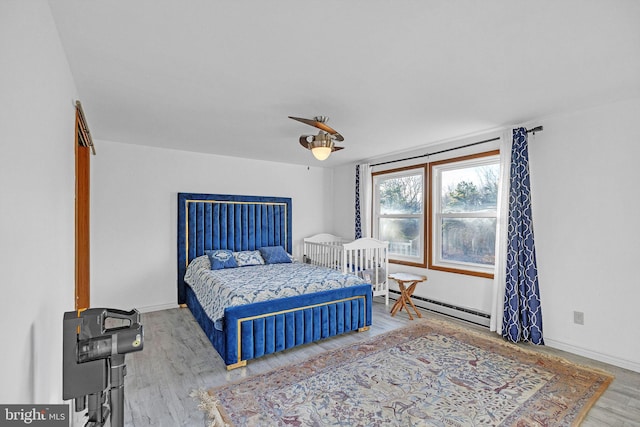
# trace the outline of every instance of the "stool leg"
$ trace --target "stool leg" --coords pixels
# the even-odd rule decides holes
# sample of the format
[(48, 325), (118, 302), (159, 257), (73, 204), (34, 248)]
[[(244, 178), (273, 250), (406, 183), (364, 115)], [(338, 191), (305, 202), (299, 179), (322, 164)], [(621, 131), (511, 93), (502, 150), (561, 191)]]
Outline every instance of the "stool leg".
[(393, 317), (398, 312), (401, 307), (401, 302), (400, 297), (394, 304), (391, 310), (391, 316)]
[[(417, 317), (421, 318), (422, 317), (411, 299), (411, 297), (414, 292), (418, 282), (413, 282), (410, 287), (409, 287), (407, 292), (408, 296), (407, 299), (409, 303), (413, 308), (415, 313), (416, 313)], [(408, 308), (407, 306), (407, 311), (409, 311)]]
[(391, 310), (391, 315), (392, 317), (396, 315), (398, 311), (402, 308), (403, 291), (404, 285), (399, 282), (398, 282), (401, 293), (400, 297), (396, 301), (393, 306)]
[(410, 302), (409, 294), (409, 290), (404, 286), (404, 282), (400, 285), (401, 293), (401, 297), (402, 305), (400, 309), (401, 312), (403, 306), (405, 308), (410, 320), (413, 320), (413, 317), (406, 303), (408, 301)]

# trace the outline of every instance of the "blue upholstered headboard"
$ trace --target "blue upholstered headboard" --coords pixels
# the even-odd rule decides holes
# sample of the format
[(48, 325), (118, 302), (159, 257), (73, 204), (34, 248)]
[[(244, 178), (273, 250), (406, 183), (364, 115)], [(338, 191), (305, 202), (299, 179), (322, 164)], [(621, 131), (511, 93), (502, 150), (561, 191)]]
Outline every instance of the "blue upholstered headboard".
[(178, 304), (185, 304), (185, 288), (184, 277), (188, 263), (193, 259), (204, 254), (204, 250), (217, 249), (226, 249), (234, 251), (253, 250), (263, 246), (283, 246), (287, 252), (292, 253), (291, 198), (232, 195), (186, 193), (178, 193), (177, 232), (178, 272)]

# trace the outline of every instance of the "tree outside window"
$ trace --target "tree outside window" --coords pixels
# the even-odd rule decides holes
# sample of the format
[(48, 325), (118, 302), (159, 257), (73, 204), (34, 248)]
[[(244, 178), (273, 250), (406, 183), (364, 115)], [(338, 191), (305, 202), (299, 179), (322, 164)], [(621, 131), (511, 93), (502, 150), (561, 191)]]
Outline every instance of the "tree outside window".
[(399, 169), (373, 174), (374, 182), (374, 236), (381, 240), (389, 242), (389, 249), (390, 261), (404, 264), (425, 266), (424, 258), (424, 213), (425, 187), (424, 183), (425, 173), (424, 166), (405, 169)]
[(500, 173), (498, 152), (490, 152), (481, 154), (432, 163), (429, 170), (431, 180), (433, 184), (431, 201), (432, 213), (429, 241), (432, 251), (429, 261), (429, 268), (488, 277), (492, 277), (495, 260), (495, 240), (496, 236), (498, 188)]

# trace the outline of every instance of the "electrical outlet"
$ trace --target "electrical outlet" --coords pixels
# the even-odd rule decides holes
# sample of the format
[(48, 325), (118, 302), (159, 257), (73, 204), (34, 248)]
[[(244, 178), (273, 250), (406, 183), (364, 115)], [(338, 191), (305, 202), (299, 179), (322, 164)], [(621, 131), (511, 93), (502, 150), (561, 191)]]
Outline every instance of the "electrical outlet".
[(579, 311), (574, 311), (573, 313), (574, 319), (574, 323), (580, 325), (584, 325), (584, 313)]

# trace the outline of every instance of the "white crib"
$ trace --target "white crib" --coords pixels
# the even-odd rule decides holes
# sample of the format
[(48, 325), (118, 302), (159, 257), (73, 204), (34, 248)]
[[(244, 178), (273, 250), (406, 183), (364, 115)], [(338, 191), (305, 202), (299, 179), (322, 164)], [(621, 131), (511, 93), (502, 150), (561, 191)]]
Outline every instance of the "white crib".
[(373, 296), (385, 296), (385, 304), (389, 304), (389, 290), (387, 274), (388, 270), (388, 242), (370, 238), (363, 238), (352, 241), (332, 234), (322, 233), (304, 239), (304, 260), (308, 263), (340, 270), (344, 273), (355, 273), (372, 284)]

